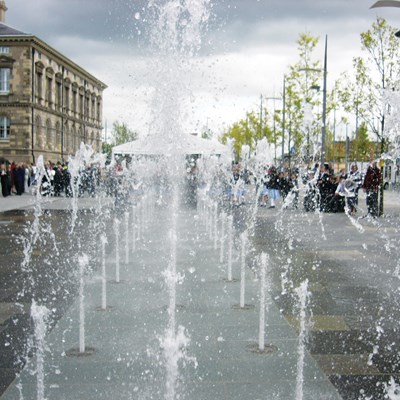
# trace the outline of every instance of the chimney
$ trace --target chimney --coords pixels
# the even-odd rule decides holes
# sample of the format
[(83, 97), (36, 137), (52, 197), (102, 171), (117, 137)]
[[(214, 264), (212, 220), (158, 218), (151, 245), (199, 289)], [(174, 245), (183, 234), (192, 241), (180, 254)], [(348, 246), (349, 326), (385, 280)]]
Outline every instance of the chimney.
[(5, 15), (8, 8), (7, 8), (4, 0), (1, 0), (0, 3), (0, 21), (1, 23), (5, 23)]

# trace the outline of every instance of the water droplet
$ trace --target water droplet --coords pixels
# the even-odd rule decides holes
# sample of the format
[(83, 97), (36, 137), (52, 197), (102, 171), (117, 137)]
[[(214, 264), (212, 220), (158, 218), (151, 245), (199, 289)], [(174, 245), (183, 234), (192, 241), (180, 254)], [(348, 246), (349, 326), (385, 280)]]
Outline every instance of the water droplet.
[(138, 12), (136, 12), (134, 16), (136, 20), (139, 20), (140, 18), (140, 13)]

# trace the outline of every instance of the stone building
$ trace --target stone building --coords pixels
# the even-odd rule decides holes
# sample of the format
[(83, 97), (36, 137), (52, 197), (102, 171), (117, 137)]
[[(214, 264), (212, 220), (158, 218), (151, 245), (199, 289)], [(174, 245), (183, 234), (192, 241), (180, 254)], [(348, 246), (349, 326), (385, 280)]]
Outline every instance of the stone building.
[(38, 38), (33, 35), (24, 33), (7, 26), (4, 22), (7, 9), (5, 2), (1, 0), (0, 5), (0, 158), (18, 162), (35, 162), (40, 154), (43, 154), (45, 161), (50, 160), (54, 162), (67, 160), (69, 154), (74, 154), (81, 142), (92, 145), (96, 151), (100, 151), (102, 140), (102, 94), (106, 85), (79, 66)]

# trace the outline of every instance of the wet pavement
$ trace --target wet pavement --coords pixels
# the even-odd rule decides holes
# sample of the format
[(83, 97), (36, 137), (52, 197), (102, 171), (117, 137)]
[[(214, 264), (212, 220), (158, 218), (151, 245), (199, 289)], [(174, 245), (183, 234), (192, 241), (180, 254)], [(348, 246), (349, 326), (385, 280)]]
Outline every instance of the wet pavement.
[[(184, 219), (193, 229), (182, 228), (188, 237), (182, 243), (184, 281), (178, 290), (178, 319), (190, 332), (193, 341), (189, 348), (198, 360), (198, 370), (189, 365), (184, 368), (185, 398), (222, 399), (295, 398), (297, 350), (298, 312), (294, 291), (305, 279), (309, 280), (311, 320), (307, 344), (305, 391), (307, 399), (384, 399), (384, 385), (393, 377), (399, 382), (400, 357), (399, 318), (399, 265), (400, 195), (396, 192), (386, 192), (385, 217), (376, 220), (352, 218), (344, 214), (310, 214), (303, 211), (259, 208), (250, 253), (247, 257), (249, 282), (248, 299), (255, 306), (245, 312), (231, 307), (238, 302), (238, 283), (224, 283), (225, 265), (220, 265), (218, 255), (194, 212), (187, 210)], [(44, 205), (41, 220), (42, 237), (33, 251), (29, 271), (22, 269), (24, 242), (21, 237), (30, 238), (34, 216), (32, 197), (25, 196), (24, 202), (3, 204), (0, 220), (1, 285), (0, 290), (0, 346), (1, 391), (5, 391), (28, 358), (34, 360), (27, 344), (32, 333), (28, 299), (32, 298), (31, 287), (35, 286), (35, 297), (42, 299), (53, 312), (51, 325), (56, 326), (49, 336), (49, 345), (55, 350), (50, 356), (52, 366), (46, 374), (48, 398), (93, 398), (82, 394), (91, 391), (96, 399), (109, 397), (114, 383), (120, 385), (118, 398), (163, 399), (163, 368), (151, 371), (160, 361), (157, 335), (162, 334), (166, 321), (165, 289), (160, 282), (161, 269), (168, 259), (168, 253), (157, 253), (164, 245), (156, 240), (164, 216), (159, 215), (157, 223), (148, 223), (147, 242), (139, 243), (135, 260), (140, 260), (139, 271), (124, 265), (121, 273), (126, 283), (110, 287), (110, 304), (116, 309), (101, 314), (89, 311), (89, 338), (98, 351), (95, 362), (67, 360), (63, 352), (76, 345), (76, 336), (67, 337), (76, 327), (76, 307), (77, 279), (71, 249), (83, 248), (94, 260), (88, 278), (90, 311), (98, 307), (99, 248), (92, 237), (100, 216), (113, 206), (106, 201), (100, 208), (95, 199), (80, 199), (77, 225), (74, 234), (70, 233), (73, 212), (71, 202), (66, 199), (52, 199)], [(267, 324), (267, 340), (278, 349), (276, 355), (255, 360), (245, 347), (257, 340), (257, 255), (266, 251), (271, 257), (271, 293), (270, 320)], [(237, 241), (234, 252), (234, 270), (237, 275), (240, 258), (238, 236), (251, 218), (251, 204), (227, 210), (234, 216)], [(115, 342), (128, 341), (117, 350), (101, 345), (98, 333), (110, 326), (109, 337)], [(115, 357), (119, 359), (110, 366), (111, 373), (100, 382), (99, 362)], [(24, 399), (37, 392), (32, 379), (25, 375)], [(60, 380), (76, 379), (76, 388), (66, 393)], [(13, 385), (2, 399), (20, 399), (19, 391)], [(115, 243), (109, 239), (107, 264), (113, 265)], [(152, 379), (158, 386), (158, 392), (145, 387)], [(89, 376), (79, 378), (79, 362)], [(128, 327), (129, 314), (135, 316), (133, 325)], [(112, 212), (102, 222), (110, 224)], [(243, 370), (235, 369), (236, 362), (243, 365)], [(139, 342), (132, 341), (132, 328)], [(127, 379), (117, 379), (119, 373)], [(83, 386), (86, 377), (89, 385)]]

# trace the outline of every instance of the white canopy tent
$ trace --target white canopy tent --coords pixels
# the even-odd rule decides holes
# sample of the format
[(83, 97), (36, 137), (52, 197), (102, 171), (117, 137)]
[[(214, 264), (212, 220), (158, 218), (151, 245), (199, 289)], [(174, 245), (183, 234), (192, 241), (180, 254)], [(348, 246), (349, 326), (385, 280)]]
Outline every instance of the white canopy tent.
[(180, 139), (177, 143), (169, 144), (165, 143), (165, 141), (155, 137), (147, 137), (116, 146), (112, 150), (113, 160), (115, 156), (140, 155), (169, 155), (173, 154), (196, 155), (229, 155), (230, 151), (228, 147), (214, 140), (204, 139), (194, 135), (186, 135)]

